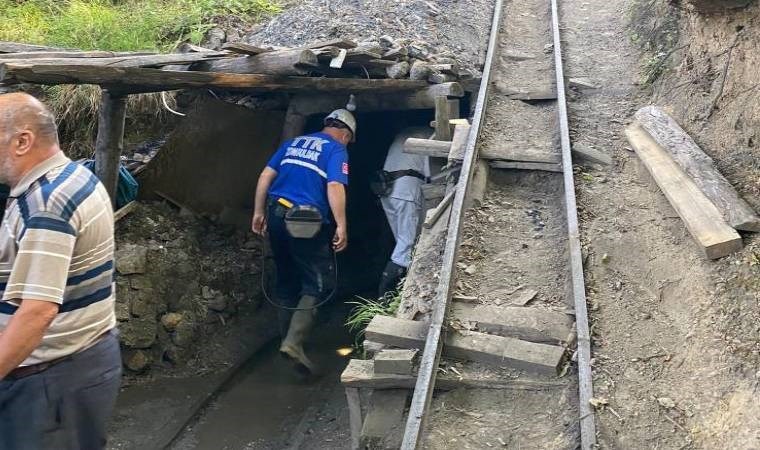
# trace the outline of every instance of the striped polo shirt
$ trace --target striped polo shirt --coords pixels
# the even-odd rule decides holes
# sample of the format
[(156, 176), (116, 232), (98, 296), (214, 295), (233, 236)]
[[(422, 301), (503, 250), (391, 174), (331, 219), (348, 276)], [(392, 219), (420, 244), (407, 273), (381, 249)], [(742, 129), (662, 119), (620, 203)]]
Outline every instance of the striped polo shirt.
[(115, 326), (113, 277), (114, 273), (114, 226), (112, 206), (106, 190), (92, 172), (67, 158), (60, 152), (33, 168), (11, 191), (0, 234), (0, 333), (4, 330), (21, 301), (27, 299), (48, 301), (60, 304), (59, 313), (44, 334), (42, 342), (21, 365), (26, 366), (61, 358), (87, 348), (101, 335)]

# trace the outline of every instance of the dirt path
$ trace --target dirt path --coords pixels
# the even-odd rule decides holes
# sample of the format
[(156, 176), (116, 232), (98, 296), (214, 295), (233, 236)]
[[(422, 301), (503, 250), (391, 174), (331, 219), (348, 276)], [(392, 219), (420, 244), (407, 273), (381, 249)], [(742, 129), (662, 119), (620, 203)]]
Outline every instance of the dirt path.
[(594, 381), (596, 397), (609, 401), (609, 407), (598, 413), (600, 443), (603, 448), (757, 448), (757, 426), (752, 427), (753, 408), (757, 405), (757, 391), (751, 386), (754, 375), (737, 373), (740, 366), (722, 341), (714, 322), (716, 304), (733, 301), (731, 293), (724, 290), (717, 270), (725, 262), (708, 262), (702, 257), (681, 222), (623, 140), (623, 127), (635, 110), (648, 102), (637, 94), (638, 64), (637, 51), (630, 46), (622, 12), (629, 6), (626, 0), (567, 0), (562, 7), (568, 77), (591, 77), (601, 88), (578, 93), (569, 103), (574, 144), (591, 146), (614, 157), (614, 165), (608, 168), (586, 169), (577, 177), (583, 240), (588, 256), (586, 274), (594, 337)]

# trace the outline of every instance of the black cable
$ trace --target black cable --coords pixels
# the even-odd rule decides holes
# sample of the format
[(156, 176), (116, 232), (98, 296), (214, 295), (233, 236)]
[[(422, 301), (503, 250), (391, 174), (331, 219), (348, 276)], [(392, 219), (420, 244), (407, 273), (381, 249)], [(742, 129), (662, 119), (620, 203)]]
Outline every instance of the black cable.
[[(264, 296), (268, 303), (279, 309), (291, 311), (307, 311), (316, 309), (324, 305), (332, 299), (337, 291), (338, 281), (338, 274), (337, 255), (333, 248), (332, 250), (333, 260), (334, 284), (333, 289), (329, 295), (321, 302), (313, 306), (308, 308), (288, 307), (277, 303), (271, 299), (267, 292), (266, 281), (266, 272), (265, 268), (266, 262), (266, 242), (264, 242), (262, 247), (261, 256), (261, 288)], [(262, 236), (262, 242), (264, 239)]]

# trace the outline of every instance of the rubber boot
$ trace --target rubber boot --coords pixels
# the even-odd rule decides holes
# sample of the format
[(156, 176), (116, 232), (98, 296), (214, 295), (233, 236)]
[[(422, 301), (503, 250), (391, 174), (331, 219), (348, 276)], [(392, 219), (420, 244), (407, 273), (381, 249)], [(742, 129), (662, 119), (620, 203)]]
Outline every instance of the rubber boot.
[(397, 264), (392, 261), (389, 261), (382, 273), (378, 290), (378, 299), (385, 299), (387, 293), (396, 291), (401, 278), (405, 276), (407, 272), (407, 268), (404, 267)]
[(297, 307), (300, 310), (294, 311), (292, 316), (287, 334), (285, 338), (282, 342), (279, 350), (283, 356), (293, 361), (296, 365), (296, 370), (305, 375), (311, 375), (316, 374), (316, 367), (308, 358), (305, 354), (303, 347), (304, 342), (313, 326), (316, 309), (312, 307), (318, 302), (315, 297), (304, 295), (300, 300)]

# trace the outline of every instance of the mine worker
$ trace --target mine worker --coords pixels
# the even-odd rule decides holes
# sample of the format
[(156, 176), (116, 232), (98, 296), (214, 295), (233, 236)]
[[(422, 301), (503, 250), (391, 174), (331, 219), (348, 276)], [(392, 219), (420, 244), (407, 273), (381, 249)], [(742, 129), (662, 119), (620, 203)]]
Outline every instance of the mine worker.
[(280, 332), (284, 337), (279, 351), (295, 363), (298, 370), (306, 374), (314, 373), (315, 367), (304, 353), (303, 344), (311, 329), (318, 305), (335, 292), (335, 263), (334, 252), (340, 252), (347, 247), (346, 194), (345, 187), (348, 182), (349, 166), (346, 146), (355, 139), (356, 121), (350, 111), (339, 109), (329, 114), (324, 120), (322, 131), (288, 140), (280, 146), (260, 175), (256, 189), (254, 214), (252, 224), (253, 232), (261, 235), (268, 234), (276, 268), (275, 300), (280, 307)]
[(387, 294), (395, 291), (400, 281), (406, 274), (411, 263), (412, 253), (422, 222), (424, 210), (424, 200), (422, 187), (430, 173), (429, 160), (428, 156), (407, 153), (403, 153), (403, 145), (407, 138), (416, 137), (429, 137), (430, 131), (426, 128), (408, 128), (397, 135), (388, 152), (383, 169), (383, 177), (387, 185), (378, 193), (395, 241), (395, 246), (389, 260), (382, 273), (378, 289), (378, 298), (383, 299)]
[(0, 419), (0, 449), (103, 449), (106, 443), (106, 426), (113, 409), (121, 380), (121, 357), (115, 326), (113, 275), (113, 211), (106, 189), (89, 170), (67, 158), (60, 149), (54, 117), (42, 103), (27, 94), (14, 93), (0, 95), (0, 183), (10, 185), (10, 198), (0, 232)]

